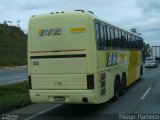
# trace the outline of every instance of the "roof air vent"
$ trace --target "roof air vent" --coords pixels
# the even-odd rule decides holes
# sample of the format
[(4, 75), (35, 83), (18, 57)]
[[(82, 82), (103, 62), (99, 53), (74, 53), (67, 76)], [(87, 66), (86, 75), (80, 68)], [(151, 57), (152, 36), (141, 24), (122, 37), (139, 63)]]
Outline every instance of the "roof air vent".
[(95, 13), (91, 11), (90, 11), (86, 11), (93, 14)]
[(86, 12), (84, 10), (74, 10), (77, 11)]
[(134, 28), (131, 29), (131, 30), (133, 33), (137, 33), (137, 30)]

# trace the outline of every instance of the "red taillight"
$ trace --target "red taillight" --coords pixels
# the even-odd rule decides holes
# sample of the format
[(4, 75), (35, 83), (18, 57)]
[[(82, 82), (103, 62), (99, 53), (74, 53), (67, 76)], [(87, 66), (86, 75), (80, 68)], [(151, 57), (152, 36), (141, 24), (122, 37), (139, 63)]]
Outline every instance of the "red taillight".
[(31, 76), (28, 76), (29, 85), (29, 89), (32, 89)]
[(87, 75), (87, 89), (90, 89), (88, 90), (93, 89), (94, 89), (94, 75), (92, 73), (91, 75)]

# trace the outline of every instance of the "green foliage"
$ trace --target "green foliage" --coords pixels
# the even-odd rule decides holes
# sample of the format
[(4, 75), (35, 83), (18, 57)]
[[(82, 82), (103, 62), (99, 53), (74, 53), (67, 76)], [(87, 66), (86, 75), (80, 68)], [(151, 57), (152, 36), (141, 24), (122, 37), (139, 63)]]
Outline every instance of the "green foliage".
[(23, 107), (29, 104), (31, 104), (30, 98), (29, 95), (29, 87), (28, 82), (23, 82), (23, 83), (8, 85), (6, 85), (0, 86), (0, 113), (1, 114), (8, 112), (15, 109)]
[(143, 53), (144, 51), (143, 55), (144, 53), (145, 58), (148, 57), (152, 56), (151, 55), (151, 48), (149, 44), (145, 43), (144, 44), (144, 48)]
[(4, 24), (0, 24), (0, 66), (9, 66), (26, 65), (27, 63), (27, 35), (25, 35), (23, 31), (19, 28), (14, 26), (9, 26)]

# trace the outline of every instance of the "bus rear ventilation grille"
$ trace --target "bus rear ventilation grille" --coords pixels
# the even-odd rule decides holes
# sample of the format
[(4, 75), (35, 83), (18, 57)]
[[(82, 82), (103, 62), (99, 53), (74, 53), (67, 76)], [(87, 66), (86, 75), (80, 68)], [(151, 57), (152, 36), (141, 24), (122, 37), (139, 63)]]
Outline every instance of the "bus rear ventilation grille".
[[(55, 14), (64, 13), (64, 11), (60, 11), (62, 12), (55, 12)], [(52, 14), (54, 14), (54, 12), (49, 13)]]
[[(84, 10), (74, 10), (76, 11), (85, 12)], [(90, 11), (85, 11), (93, 14), (95, 13), (91, 11)]]

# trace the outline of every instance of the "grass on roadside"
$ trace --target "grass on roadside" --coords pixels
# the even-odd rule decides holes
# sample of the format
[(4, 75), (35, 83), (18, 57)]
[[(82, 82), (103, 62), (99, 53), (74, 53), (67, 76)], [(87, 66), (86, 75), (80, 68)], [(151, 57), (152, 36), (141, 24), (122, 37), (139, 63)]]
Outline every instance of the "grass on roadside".
[(31, 103), (29, 95), (29, 87), (28, 82), (24, 81), (26, 82), (13, 84), (7, 85), (1, 85), (0, 88), (0, 114), (6, 113), (15, 109), (23, 107), (27, 105), (31, 104)]

